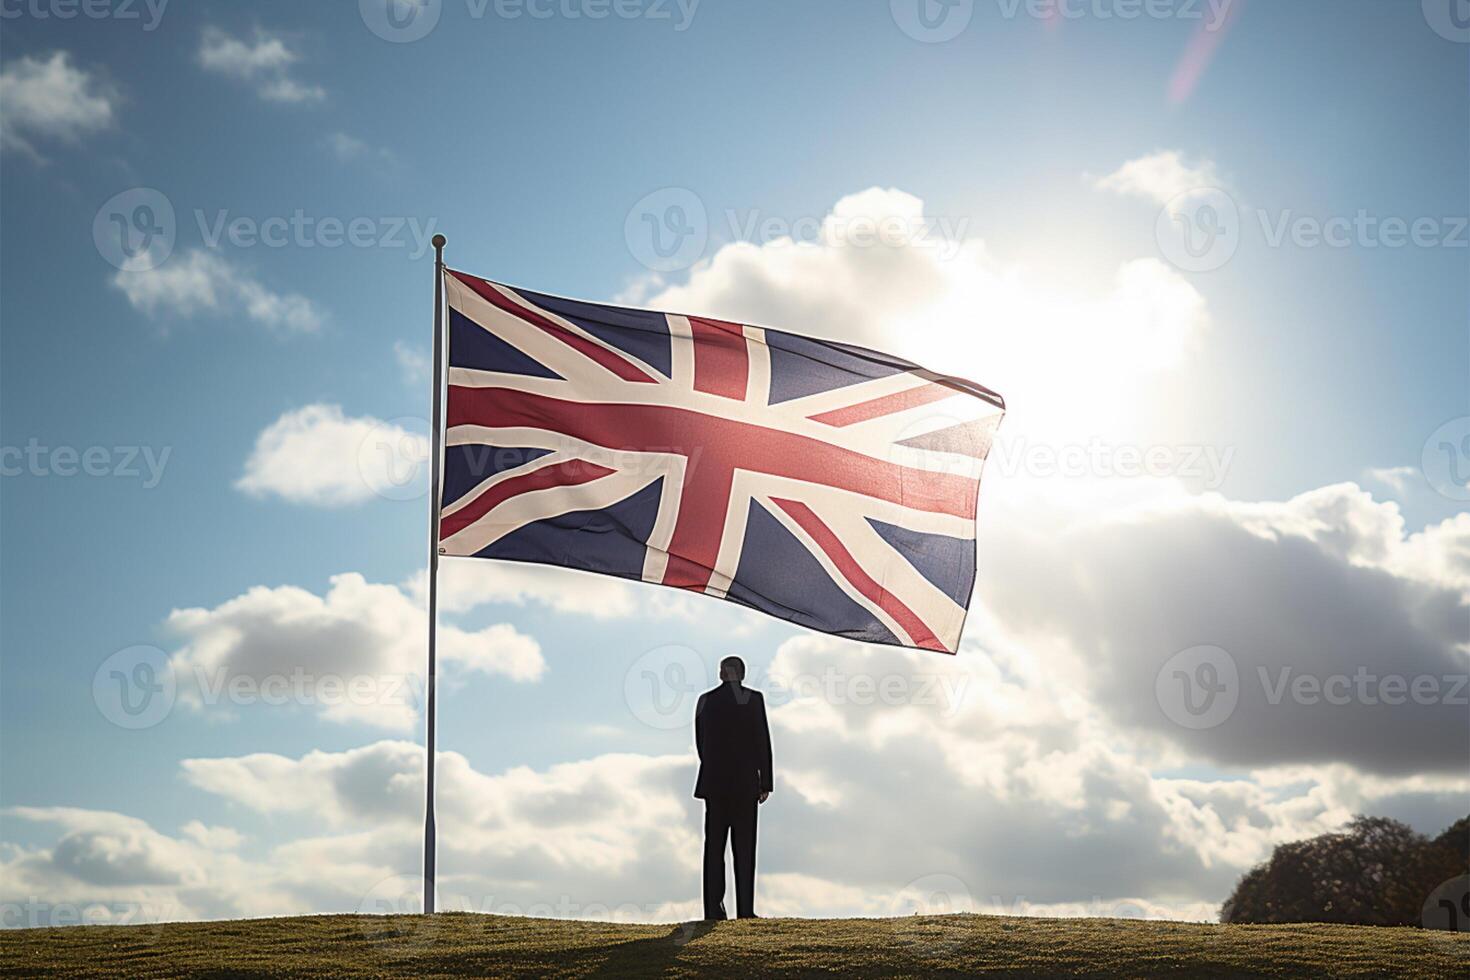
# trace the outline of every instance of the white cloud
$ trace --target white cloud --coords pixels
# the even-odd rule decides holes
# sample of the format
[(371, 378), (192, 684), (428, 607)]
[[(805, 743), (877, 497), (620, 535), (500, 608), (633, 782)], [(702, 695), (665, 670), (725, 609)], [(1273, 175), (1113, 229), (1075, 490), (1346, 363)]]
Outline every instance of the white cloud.
[[(439, 601), (446, 611), (465, 611), (485, 603), (503, 603), (523, 605), (529, 601), (539, 602), (559, 611), (586, 615), (596, 618), (625, 618), (639, 611), (640, 585), (609, 576), (600, 576), (549, 566), (488, 560), (443, 561), (440, 566)], [(425, 573), (418, 573), (413, 582), (414, 591), (423, 593)]]
[(117, 96), (88, 71), (74, 67), (67, 52), (57, 50), (44, 60), (29, 55), (13, 60), (0, 71), (0, 148), (18, 150), (41, 159), (31, 140), (41, 138), (74, 142), (87, 135), (111, 127), (115, 121)]
[(55, 866), (82, 882), (103, 886), (124, 883), (189, 885), (200, 880), (199, 867), (188, 849), (176, 841), (154, 832), (141, 820), (74, 808), (54, 807), (45, 808), (12, 807), (5, 812), (22, 819), (55, 823), (66, 830), (51, 857)]
[(339, 405), (317, 403), (284, 413), (260, 433), (235, 487), (256, 497), (274, 495), (293, 503), (329, 507), (357, 504), (379, 497), (387, 499), (410, 499), (423, 495), (429, 451), (427, 435), (409, 431), (397, 422), (385, 422), (369, 416), (346, 416)]
[(268, 101), (287, 103), (297, 103), (321, 101), (325, 98), (325, 89), (316, 85), (304, 85), (290, 78), (280, 78), (264, 83), (258, 91), (262, 98)]
[(1387, 487), (1396, 493), (1401, 494), (1406, 492), (1410, 484), (1421, 472), (1412, 466), (1397, 466), (1382, 468), (1371, 468), (1366, 471), (1366, 476), (1370, 479)]
[(57, 836), (49, 847), (0, 847), (0, 905), (7, 909), (5, 926), (27, 926), (130, 923), (302, 913), (313, 905), (274, 883), (274, 871), (247, 861), (226, 844), (240, 836), (228, 827), (205, 828), (195, 820), (185, 825), (178, 837), (158, 832), (142, 820), (114, 812), (62, 807), (12, 807), (2, 811), (7, 817), (55, 828)]
[(290, 68), (300, 60), (299, 54), (291, 50), (282, 38), (257, 29), (252, 40), (248, 41), (234, 37), (217, 28), (211, 27), (204, 30), (198, 55), (199, 62), (205, 69), (254, 85), (262, 100), (286, 103), (320, 102), (327, 96), (322, 86), (304, 84), (291, 77)]
[(191, 820), (181, 827), (182, 834), (189, 839), (212, 850), (221, 851), (230, 851), (238, 849), (243, 843), (245, 836), (231, 827), (205, 825), (199, 820)]
[[(341, 752), (311, 751), (297, 760), (268, 752), (239, 757), (186, 759), (181, 764), (184, 776), (190, 784), (254, 811), (268, 814), (311, 813), (332, 829), (354, 828), (369, 824), (417, 822), (422, 813), (424, 788), (422, 774), (423, 746), (405, 741), (383, 741)], [(458, 783), (447, 792), (446, 804), (463, 788)]]
[(397, 167), (398, 156), (386, 147), (375, 147), (361, 139), (339, 130), (331, 133), (324, 137), (324, 144), (341, 163), (348, 163), (362, 161), (372, 161), (385, 168)]
[(284, 69), (297, 60), (297, 56), (288, 50), (282, 40), (262, 32), (257, 32), (253, 45), (235, 38), (216, 28), (208, 28), (203, 34), (199, 58), (202, 65), (209, 69), (240, 78), (250, 78), (260, 73)]
[[(294, 586), (256, 587), (213, 608), (191, 608), (172, 611), (165, 625), (185, 642), (169, 659), (184, 703), (203, 711), (238, 712), (241, 700), (230, 693), (240, 677), (252, 681), (244, 701), (272, 708), (285, 704), (318, 711), (330, 722), (357, 722), (406, 732), (417, 723), (422, 671), (426, 660), (427, 609), (416, 597), (396, 586), (370, 583), (356, 572), (334, 576), (324, 596)], [(440, 622), (437, 651), (451, 680), (458, 671), (505, 677), (516, 682), (537, 681), (546, 667), (537, 641), (504, 623), (470, 631)]]
[(1135, 259), (1112, 270), (1104, 289), (1073, 286), (1048, 273), (997, 259), (977, 237), (952, 243), (952, 255), (920, 243), (845, 245), (842, 229), (860, 227), (859, 219), (900, 221), (906, 227), (924, 227), (927, 220), (922, 200), (901, 191), (874, 188), (839, 200), (825, 220), (819, 245), (780, 239), (759, 245), (743, 242), (727, 245), (693, 271), (687, 283), (667, 286), (651, 297), (632, 297), (652, 307), (765, 325), (872, 347), (970, 378), (1000, 391), (1011, 405), (1013, 420), (1033, 434), (1120, 427), (1145, 381), (1179, 366), (1210, 323), (1203, 297), (1183, 278), (1156, 259)]
[(301, 295), (276, 293), (217, 254), (200, 250), (195, 250), (155, 266), (149, 256), (143, 255), (130, 260), (113, 276), (112, 284), (124, 293), (133, 307), (150, 315), (161, 313), (188, 318), (198, 314), (225, 315), (234, 312), (243, 313), (248, 319), (274, 329), (307, 332), (318, 330), (326, 318), (311, 301)]
[[(1120, 725), (1156, 736), (1179, 748), (1178, 762), (1205, 758), (1230, 766), (1345, 763), (1363, 771), (1399, 775), (1463, 770), (1467, 653), (1466, 551), (1470, 549), (1470, 522), (1452, 522), (1407, 536), (1396, 504), (1379, 502), (1353, 484), (1320, 488), (1285, 502), (1234, 503), (1215, 495), (1191, 496), (1176, 489), (1130, 508), (1102, 507), (1082, 493), (1064, 503), (1044, 499), (1021, 481), (1002, 481), (990, 487), (979, 550), (1000, 573), (981, 576), (977, 595), (1016, 635), (1053, 651), (1083, 682), (1088, 698)], [(1225, 649), (1236, 666), (1238, 703), (1229, 717), (1198, 731), (1173, 722), (1155, 694), (1158, 674), (1172, 655), (1199, 645)], [(1395, 685), (1418, 683), (1436, 691), (1421, 697), (1394, 693)], [(1286, 684), (1327, 685), (1314, 696), (1280, 689)]]
[[(451, 559), (440, 563), (439, 604), (447, 612), (462, 612), (490, 602), (520, 605), (535, 602), (560, 612), (588, 616), (597, 620), (641, 616), (651, 619), (693, 619), (700, 615), (707, 623), (721, 622), (721, 628), (737, 631), (741, 614), (730, 607), (684, 592), (555, 566), (479, 559)], [(426, 575), (419, 571), (408, 585), (417, 594), (422, 596)]]
[(432, 365), (430, 355), (417, 347), (401, 341), (395, 341), (393, 349), (395, 358), (406, 382), (412, 385), (426, 384), (430, 381)]
[[(437, 769), (442, 908), (582, 917), (685, 918), (692, 917), (699, 859), (695, 802), (690, 796), (693, 772), (688, 758), (614, 754), (535, 770), (519, 766), (495, 775), (480, 773), (459, 753), (441, 752)], [(422, 748), (411, 743), (385, 741), (342, 752), (313, 752), (299, 758), (265, 754), (234, 758), (184, 760), (184, 775), (191, 785), (260, 813), (308, 815), (331, 834), (293, 841), (276, 849), (275, 860), (298, 868), (322, 868), (335, 892), (317, 907), (346, 911), (357, 908), (369, 894), (394, 900), (396, 886), (411, 894), (416, 881), (422, 817)]]
[(1213, 161), (1205, 159), (1190, 164), (1178, 150), (1158, 152), (1127, 161), (1111, 174), (1091, 180), (1096, 188), (1125, 196), (1139, 197), (1161, 205), (1167, 204), (1181, 195), (1213, 188), (1225, 190), (1225, 185)]
[[(1443, 827), (1463, 809), (1470, 784), (1460, 772), (1433, 777), (1362, 777), (1346, 767), (1293, 767), (1289, 782), (1258, 773), (1220, 783), (1151, 773), (1148, 748), (1118, 726), (1071, 665), (1016, 642), (982, 612), (973, 638), (953, 661), (805, 635), (783, 644), (766, 679), (777, 748), (778, 794), (784, 794), (783, 830), (802, 839), (776, 845), (787, 862), (767, 870), (793, 871), (877, 892), (934, 874), (957, 877), (988, 912), (1019, 903), (1028, 910), (1099, 899), (1106, 904), (1140, 900), (1181, 915), (1219, 901), (1239, 874), (1278, 843), (1322, 832), (1392, 796), (1419, 796)], [(852, 840), (882, 839), (885, 846), (858, 870), (849, 860)], [(818, 799), (785, 776), (821, 772), (822, 791)], [(936, 689), (961, 692), (953, 701), (926, 702)], [(823, 682), (822, 688), (790, 686), (800, 678)]]
[(1392, 570), (1401, 575), (1458, 588), (1470, 596), (1470, 513), (1463, 512), (1436, 525), (1431, 525), (1407, 537), (1402, 544), (1388, 551), (1384, 560)]

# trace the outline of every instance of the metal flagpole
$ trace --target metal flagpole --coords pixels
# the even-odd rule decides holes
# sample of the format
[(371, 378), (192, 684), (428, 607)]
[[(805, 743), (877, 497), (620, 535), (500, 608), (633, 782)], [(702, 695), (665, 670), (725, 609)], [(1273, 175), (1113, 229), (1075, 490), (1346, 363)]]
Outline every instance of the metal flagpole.
[(436, 837), (435, 798), (437, 586), (442, 433), (443, 339), (444, 273), (443, 250), (447, 240), (441, 233), (431, 239), (435, 250), (435, 290), (434, 331), (432, 345), (433, 369), (430, 470), (430, 519), (428, 585), (428, 626), (427, 671), (425, 681), (426, 761), (426, 794), (423, 863), (423, 912), (427, 914), (435, 913)]

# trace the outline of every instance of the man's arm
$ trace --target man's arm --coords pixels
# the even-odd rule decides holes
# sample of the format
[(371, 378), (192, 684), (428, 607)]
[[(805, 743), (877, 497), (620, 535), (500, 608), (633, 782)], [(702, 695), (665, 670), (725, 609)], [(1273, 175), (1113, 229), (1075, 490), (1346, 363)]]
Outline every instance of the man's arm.
[(701, 762), (704, 758), (705, 736), (705, 715), (704, 711), (707, 695), (701, 694), (697, 701), (695, 712), (695, 739), (697, 755)]
[(761, 802), (773, 791), (773, 760), (772, 745), (763, 697), (757, 692), (756, 701), (759, 728), (758, 735), (759, 762), (761, 785)]

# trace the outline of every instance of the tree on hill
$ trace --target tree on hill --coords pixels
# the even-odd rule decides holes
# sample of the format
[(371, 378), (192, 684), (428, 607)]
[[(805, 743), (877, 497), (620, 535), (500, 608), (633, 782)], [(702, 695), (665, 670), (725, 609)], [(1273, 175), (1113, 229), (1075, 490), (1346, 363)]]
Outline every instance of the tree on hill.
[(1435, 841), (1437, 845), (1448, 848), (1454, 853), (1458, 855), (1460, 868), (1463, 872), (1470, 864), (1470, 815), (1459, 820), (1444, 831)]
[(1344, 831), (1277, 846), (1270, 859), (1247, 873), (1221, 908), (1222, 923), (1266, 923), (1321, 922), (1374, 925), (1420, 925), (1423, 906), (1428, 896), (1445, 881), (1466, 873), (1467, 853), (1470, 849), (1470, 818), (1461, 819), (1433, 841), (1396, 820), (1356, 816)]

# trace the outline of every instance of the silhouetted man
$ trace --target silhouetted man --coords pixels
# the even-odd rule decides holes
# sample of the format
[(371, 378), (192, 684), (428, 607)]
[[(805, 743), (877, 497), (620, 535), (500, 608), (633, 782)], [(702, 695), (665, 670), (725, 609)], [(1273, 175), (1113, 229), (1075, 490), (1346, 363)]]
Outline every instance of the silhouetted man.
[(695, 737), (700, 764), (694, 796), (705, 801), (705, 840), (703, 862), (703, 898), (705, 919), (727, 919), (724, 903), (726, 838), (730, 838), (734, 859), (737, 917), (756, 917), (753, 909), (758, 805), (765, 802), (773, 789), (772, 748), (762, 693), (743, 686), (746, 667), (740, 658), (731, 656), (720, 661), (720, 686), (701, 695), (696, 706)]

